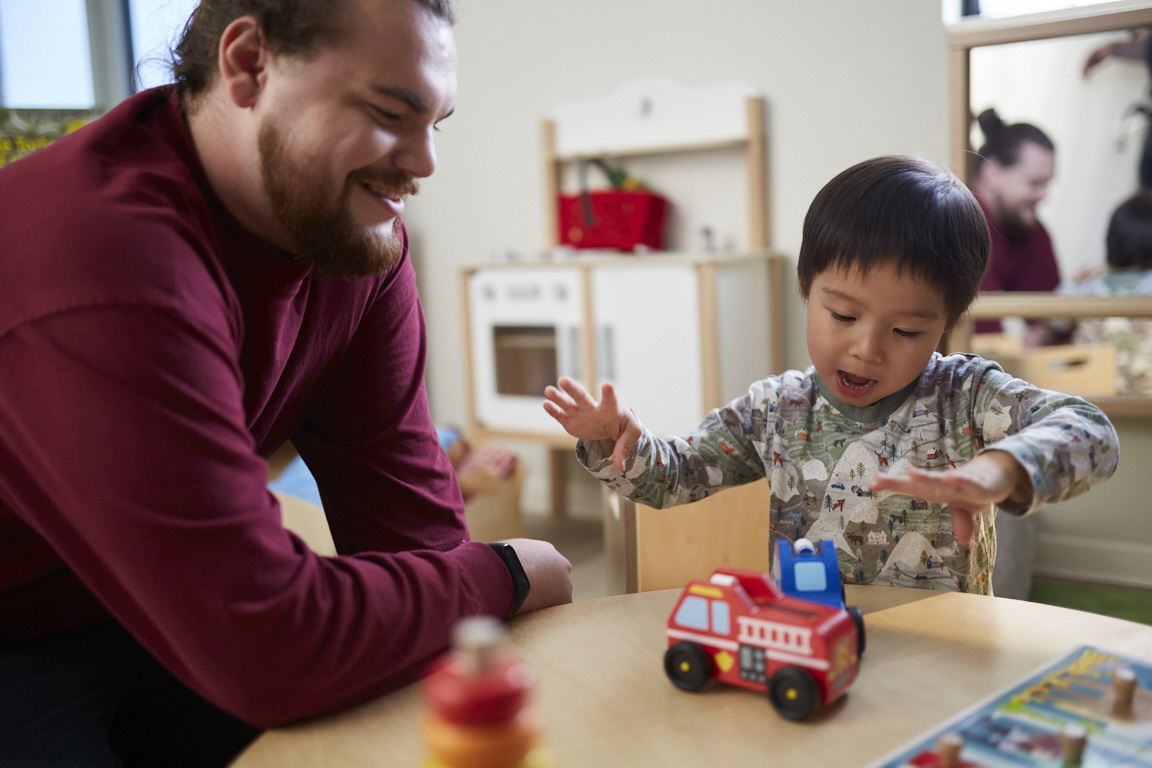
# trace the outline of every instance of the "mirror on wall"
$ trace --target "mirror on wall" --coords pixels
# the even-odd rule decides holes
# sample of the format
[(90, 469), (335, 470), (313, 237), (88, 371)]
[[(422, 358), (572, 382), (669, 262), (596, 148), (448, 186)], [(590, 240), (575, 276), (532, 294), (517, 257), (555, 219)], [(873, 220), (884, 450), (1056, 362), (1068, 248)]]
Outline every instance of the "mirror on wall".
[[(1092, 53), (1106, 44), (1128, 40), (1134, 30), (1152, 28), (1152, 2), (1125, 1), (1003, 19), (965, 20), (949, 28), (951, 92), (951, 163), (958, 172), (970, 174), (973, 154), (985, 141), (973, 117), (993, 107), (1005, 123), (1029, 122), (1041, 128), (1055, 142), (1055, 176), (1037, 213), (1050, 232), (1063, 279), (1074, 279), (1086, 272), (1105, 269), (1105, 240), (1109, 219), (1118, 204), (1140, 188), (1139, 167), (1144, 141), (1152, 121), (1152, 87), (1146, 62), (1111, 55), (1085, 73), (1085, 65)], [(1072, 298), (1054, 293), (982, 293), (967, 319), (1024, 320), (1055, 320), (1071, 333), (1071, 346), (1027, 348), (1022, 334), (980, 338), (981, 345), (991, 341), (1017, 344), (1011, 351), (985, 352), (1020, 376), (1028, 365), (1040, 365), (1061, 375), (1084, 374), (1083, 380), (1064, 379), (1048, 388), (1086, 395), (1114, 416), (1152, 417), (1152, 402), (1143, 386), (1129, 386), (1129, 373), (1144, 365), (1152, 352), (1144, 342), (1152, 312), (1152, 296), (1085, 296)], [(945, 346), (950, 350), (981, 350), (968, 323), (956, 327)], [(1085, 330), (1118, 322), (1125, 327), (1089, 348)], [(1067, 356), (1099, 352), (1099, 358), (1079, 360)], [(1032, 375), (1023, 377), (1045, 387)]]
[[(1138, 189), (1138, 165), (1149, 118), (1143, 110), (1150, 106), (1148, 70), (1143, 61), (1110, 57), (1084, 74), (1084, 64), (1093, 51), (1109, 43), (1128, 38), (1124, 30), (977, 47), (970, 51), (968, 103), (972, 116), (994, 107), (1005, 123), (1028, 122), (1044, 130), (1056, 146), (1056, 174), (1038, 214), (1051, 233), (1063, 277), (1073, 278), (1087, 269), (1100, 269), (1104, 263), (1104, 239), (1108, 219), (1116, 205)], [(978, 150), (985, 138), (974, 121), (970, 131), (970, 147)]]

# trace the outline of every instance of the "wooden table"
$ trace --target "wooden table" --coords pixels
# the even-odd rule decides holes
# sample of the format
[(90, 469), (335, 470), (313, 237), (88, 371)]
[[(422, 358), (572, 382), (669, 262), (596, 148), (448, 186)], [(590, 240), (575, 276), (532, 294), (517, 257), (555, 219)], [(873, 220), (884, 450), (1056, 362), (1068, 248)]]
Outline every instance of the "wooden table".
[[(549, 721), (544, 740), (556, 756), (557, 768), (616, 766), (860, 766), (880, 758), (976, 702), (1011, 685), (1083, 642), (1144, 659), (1152, 659), (1152, 627), (1082, 612), (1007, 599), (894, 588), (848, 586), (848, 602), (866, 612), (867, 647), (858, 678), (845, 698), (801, 724), (777, 716), (765, 697), (744, 689), (714, 685), (697, 694), (681, 692), (666, 679), (662, 667), (665, 622), (679, 593), (678, 589), (588, 600), (524, 616), (510, 623), (511, 642), (540, 675), (535, 699)], [(418, 728), (424, 712), (416, 685), (348, 711), (264, 734), (236, 762), (233, 768), (329, 768), (351, 766), (419, 766), (424, 756)]]

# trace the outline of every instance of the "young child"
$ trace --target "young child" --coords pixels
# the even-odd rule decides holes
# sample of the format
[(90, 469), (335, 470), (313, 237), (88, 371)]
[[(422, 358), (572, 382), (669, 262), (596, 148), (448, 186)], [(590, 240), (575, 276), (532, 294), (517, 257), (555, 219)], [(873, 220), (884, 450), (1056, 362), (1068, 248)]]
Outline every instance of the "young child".
[(544, 407), (578, 442), (579, 462), (614, 491), (655, 508), (691, 502), (733, 486), (768, 478), (774, 537), (834, 540), (845, 581), (990, 594), (995, 548), (992, 506), (1019, 516), (1073, 496), (1109, 478), (1118, 463), (1118, 439), (1113, 427), (1101, 410), (1079, 398), (1039, 389), (1007, 374), (996, 363), (965, 354), (942, 356), (935, 351), (942, 337), (973, 302), (989, 258), (989, 234), (980, 206), (957, 177), (915, 157), (889, 156), (865, 161), (839, 174), (818, 193), (805, 219), (798, 263), (799, 289), (807, 304), (807, 346), (813, 366), (756, 381), (744, 396), (708, 414), (692, 434), (661, 439), (650, 433), (607, 383), (598, 403), (577, 383), (565, 378), (546, 389)]

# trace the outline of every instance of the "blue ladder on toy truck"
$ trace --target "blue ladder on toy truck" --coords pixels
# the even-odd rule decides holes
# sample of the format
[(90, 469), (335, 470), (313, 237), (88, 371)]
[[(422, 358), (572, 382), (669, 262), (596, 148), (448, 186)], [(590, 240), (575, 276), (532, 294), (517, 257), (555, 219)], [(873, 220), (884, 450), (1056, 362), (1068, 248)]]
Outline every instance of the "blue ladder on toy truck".
[(862, 656), (866, 645), (865, 630), (862, 611), (858, 607), (846, 605), (845, 590), (841, 579), (835, 543), (828, 539), (819, 540), (819, 547), (807, 538), (799, 538), (794, 543), (780, 538), (777, 543), (777, 556), (773, 565), (773, 575), (783, 592), (789, 596), (821, 603), (848, 611), (858, 628), (858, 654)]

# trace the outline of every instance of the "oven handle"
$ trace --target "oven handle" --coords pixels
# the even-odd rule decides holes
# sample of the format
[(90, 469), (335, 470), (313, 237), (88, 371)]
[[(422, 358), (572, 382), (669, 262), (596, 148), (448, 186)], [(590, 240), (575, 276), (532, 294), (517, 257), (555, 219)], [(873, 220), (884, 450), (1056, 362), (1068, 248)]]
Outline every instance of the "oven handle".
[(599, 327), (599, 338), (597, 346), (597, 364), (600, 377), (602, 381), (614, 381), (616, 376), (615, 367), (614, 331), (613, 326), (607, 324)]
[(578, 325), (570, 325), (567, 329), (567, 342), (563, 360), (564, 366), (562, 374), (577, 381), (581, 381), (583, 377), (582, 369), (581, 340), (581, 333)]

